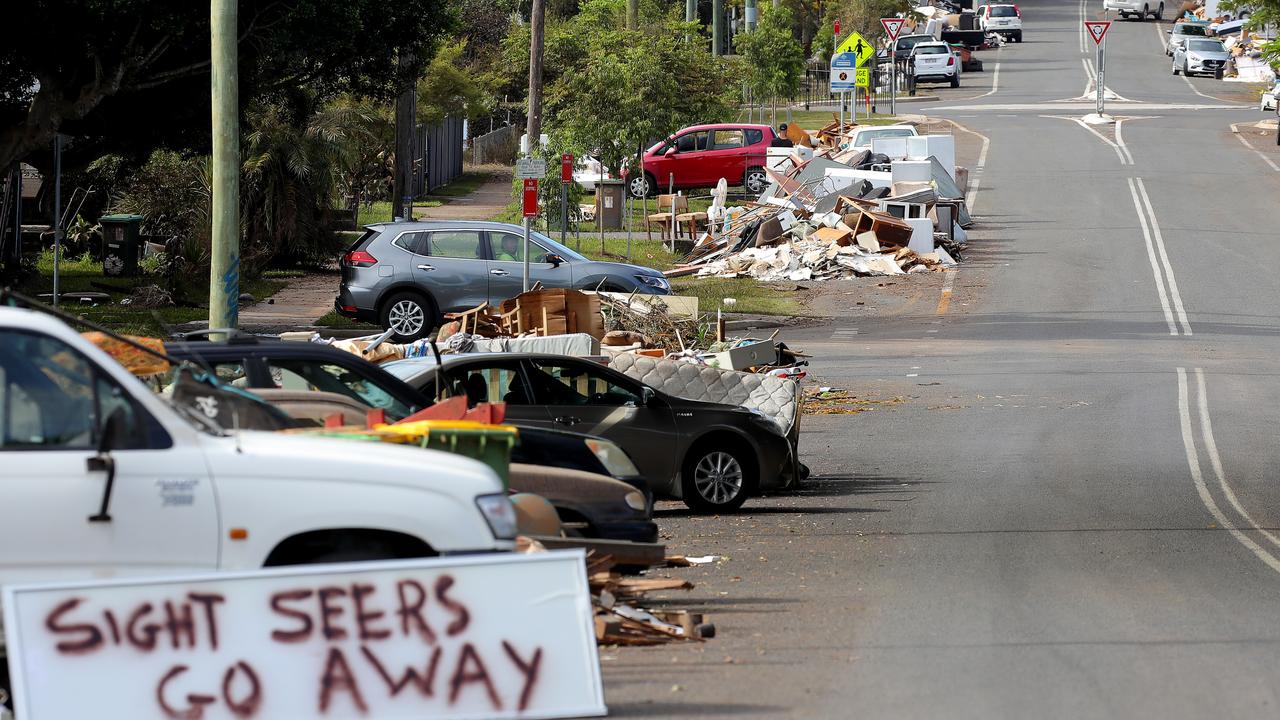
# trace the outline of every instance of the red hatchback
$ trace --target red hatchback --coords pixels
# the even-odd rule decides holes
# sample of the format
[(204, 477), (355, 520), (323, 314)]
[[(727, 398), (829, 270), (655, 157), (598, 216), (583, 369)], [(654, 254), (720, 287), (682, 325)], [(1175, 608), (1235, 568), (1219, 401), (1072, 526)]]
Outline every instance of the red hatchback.
[(757, 194), (764, 190), (768, 182), (765, 172), (767, 150), (776, 137), (774, 129), (767, 125), (723, 123), (693, 126), (683, 129), (648, 149), (643, 156), (643, 175), (630, 168), (622, 174), (633, 197), (643, 197), (668, 188), (681, 189), (712, 187), (723, 177), (731, 185), (743, 185), (750, 193)]

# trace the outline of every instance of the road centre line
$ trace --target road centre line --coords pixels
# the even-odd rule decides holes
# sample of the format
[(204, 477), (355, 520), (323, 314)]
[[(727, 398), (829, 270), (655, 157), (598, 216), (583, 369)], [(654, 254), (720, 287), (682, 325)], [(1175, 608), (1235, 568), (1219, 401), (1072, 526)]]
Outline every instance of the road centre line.
[(1131, 194), (1143, 234), (1149, 260), (1156, 284), (1160, 302), (1168, 327), (1170, 336), (1178, 336), (1178, 329), (1171, 311), (1170, 304), (1157, 261), (1150, 231), (1136, 190), (1136, 186), (1133, 178), (1129, 178), (1128, 181)]
[(1126, 155), (1128, 149), (1122, 149), (1120, 145), (1100, 133), (1080, 118), (1068, 116), (1050, 115), (1041, 115), (1042, 118), (1067, 120), (1075, 123), (1102, 141), (1113, 149), (1116, 153), (1121, 165), (1130, 165), (1134, 164), (1133, 160), (1131, 155)]
[(1165, 274), (1165, 278), (1169, 286), (1169, 292), (1175, 311), (1182, 326), (1184, 336), (1192, 336), (1193, 333), (1181, 299), (1176, 280), (1166, 249), (1156, 215), (1142, 179), (1136, 178), (1136, 185), (1147, 211), (1151, 232), (1160, 255)]
[(994, 69), (993, 80), (993, 84), (991, 90), (972, 99), (978, 99), (990, 96), (996, 93), (998, 89), (1000, 66), (999, 60), (997, 62)]
[(1232, 130), (1236, 137), (1243, 145), (1269, 165), (1275, 172), (1280, 172), (1280, 167), (1268, 157), (1245, 140), (1243, 134), (1239, 132), (1238, 123), (1231, 125)]
[(1221, 458), (1218, 451), (1208, 408), (1205, 375), (1202, 368), (1195, 368), (1198, 394), (1198, 408), (1200, 417), (1202, 436), (1211, 467), (1218, 480), (1223, 493), (1231, 505), (1250, 527), (1268, 539), (1274, 545), (1280, 548), (1280, 538), (1258, 525), (1244, 508), (1233, 491), (1226, 479)]
[(982, 145), (976, 165), (970, 175), (969, 186), (965, 198), (965, 202), (970, 215), (975, 215), (975, 205), (977, 192), (981, 182), (981, 178), (987, 158), (990, 145), (989, 137), (968, 128), (950, 119), (945, 119), (956, 129), (974, 135), (982, 140)]
[(1123, 124), (1127, 118), (1118, 118), (1115, 125), (1116, 144), (1128, 159), (1128, 164), (1132, 166), (1135, 162), (1132, 154), (1125, 143), (1123, 137)]
[(1234, 538), (1275, 571), (1280, 572), (1280, 561), (1232, 524), (1213, 499), (1209, 492), (1202, 473), (1191, 424), (1186, 371), (1183, 367), (1177, 367), (1178, 385), (1178, 406), (1182, 438), (1190, 472), (1198, 494), (1202, 503), (1221, 527), (1227, 529)]

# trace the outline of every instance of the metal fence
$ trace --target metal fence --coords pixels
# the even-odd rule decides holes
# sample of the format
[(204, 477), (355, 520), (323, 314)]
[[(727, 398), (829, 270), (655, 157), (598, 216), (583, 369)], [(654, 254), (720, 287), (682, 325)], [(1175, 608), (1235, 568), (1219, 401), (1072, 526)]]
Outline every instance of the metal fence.
[(439, 123), (432, 125), (419, 125), (416, 129), (413, 170), (414, 174), (413, 185), (418, 196), (424, 195), (452, 181), (462, 174), (464, 153), (463, 129), (464, 123), (462, 118), (447, 117)]
[[(845, 112), (850, 112), (853, 104), (857, 103), (857, 111), (860, 116), (869, 110), (876, 113), (890, 113), (890, 107), (892, 74), (889, 61), (880, 60), (874, 67), (871, 75), (873, 86), (868, 94), (860, 90), (856, 97), (851, 93), (844, 98)], [(801, 83), (800, 88), (792, 103), (807, 109), (828, 109), (838, 113), (841, 99), (830, 92), (830, 72), (828, 67), (809, 67)], [(897, 59), (897, 96), (904, 97), (915, 95), (916, 90), (914, 78), (910, 72), (907, 57)]]
[(521, 128), (516, 125), (508, 125), (472, 139), (471, 145), (472, 163), (476, 165), (502, 164), (507, 165), (513, 164), (517, 155)]

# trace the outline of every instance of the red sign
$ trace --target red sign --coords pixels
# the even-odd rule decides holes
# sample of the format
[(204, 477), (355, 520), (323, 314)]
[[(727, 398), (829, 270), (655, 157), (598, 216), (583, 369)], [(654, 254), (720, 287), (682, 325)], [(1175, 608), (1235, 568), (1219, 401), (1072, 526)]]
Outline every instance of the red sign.
[(1095, 44), (1100, 45), (1111, 24), (1111, 21), (1085, 21), (1084, 24)]
[(882, 18), (880, 21), (886, 32), (888, 39), (891, 43), (895, 41), (899, 35), (905, 21), (903, 18)]
[(565, 183), (573, 182), (573, 176), (574, 156), (568, 153), (564, 153), (561, 159), (561, 180)]
[(538, 181), (535, 179), (525, 179), (523, 182), (523, 216), (527, 218), (537, 217), (538, 213)]
[(833, 27), (834, 35), (838, 38), (840, 31), (840, 24), (839, 20), (834, 20)]

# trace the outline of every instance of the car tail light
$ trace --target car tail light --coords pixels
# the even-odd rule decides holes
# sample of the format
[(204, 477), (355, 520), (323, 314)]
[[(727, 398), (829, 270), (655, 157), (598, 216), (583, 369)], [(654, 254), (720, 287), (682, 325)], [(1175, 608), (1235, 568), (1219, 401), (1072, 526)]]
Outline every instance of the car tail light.
[(377, 259), (368, 252), (358, 250), (349, 252), (343, 257), (343, 263), (350, 266), (357, 267), (371, 267), (377, 264)]
[(956, 57), (952, 56), (948, 58), (947, 65), (950, 66), (954, 66), (955, 62), (955, 58)]
[(1020, 18), (1021, 16), (1019, 7), (1016, 4), (1012, 6), (1014, 10), (1016, 15)]

